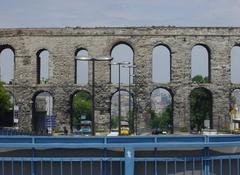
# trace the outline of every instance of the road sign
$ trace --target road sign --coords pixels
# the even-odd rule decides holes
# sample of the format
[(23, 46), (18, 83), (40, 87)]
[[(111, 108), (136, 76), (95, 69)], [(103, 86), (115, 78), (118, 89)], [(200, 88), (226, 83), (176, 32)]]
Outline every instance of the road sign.
[(45, 127), (55, 128), (56, 126), (56, 115), (46, 115), (45, 118)]

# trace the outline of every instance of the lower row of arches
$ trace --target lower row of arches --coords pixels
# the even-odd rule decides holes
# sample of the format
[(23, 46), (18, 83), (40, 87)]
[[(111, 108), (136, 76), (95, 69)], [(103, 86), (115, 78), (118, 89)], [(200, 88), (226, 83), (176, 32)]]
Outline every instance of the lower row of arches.
[[(173, 95), (170, 89), (158, 88), (151, 92), (151, 107), (149, 111), (150, 115), (149, 126), (153, 129), (160, 129), (170, 133), (174, 130), (173, 121)], [(205, 88), (197, 88), (192, 90), (189, 97), (190, 103), (190, 129), (193, 131), (199, 131), (205, 127), (212, 128), (213, 125), (212, 112), (213, 99), (211, 91)], [(128, 91), (122, 90), (114, 93), (111, 98), (111, 111), (109, 129), (118, 129), (120, 121), (126, 121), (129, 123), (130, 133), (137, 133), (137, 119), (138, 111), (135, 109), (138, 102)], [(32, 130), (37, 134), (43, 134), (49, 132), (48, 128), (54, 128), (56, 124), (56, 117), (54, 113), (54, 101), (52, 96), (49, 92), (43, 91), (38, 93), (33, 97), (32, 116)], [(71, 132), (77, 132), (81, 127), (81, 121), (85, 120), (92, 121), (92, 101), (91, 94), (83, 89), (74, 93), (71, 98)], [(13, 104), (15, 100), (11, 93), (11, 99), (12, 107), (6, 116), (0, 119), (1, 126), (13, 126), (14, 124), (15, 113), (13, 109), (15, 108)], [(238, 110), (238, 106), (240, 105), (240, 89), (235, 89), (230, 96), (230, 110), (234, 107)], [(209, 121), (208, 126), (206, 126), (206, 120)]]
[[(150, 127), (154, 130), (158, 129), (169, 132), (169, 133), (173, 132), (173, 95), (171, 91), (167, 89), (163, 88), (158, 88), (153, 90), (151, 94), (151, 108), (149, 112), (151, 117), (149, 123)], [(137, 118), (138, 112), (135, 107), (138, 103), (137, 99), (133, 98), (133, 94), (132, 94), (125, 90), (121, 90), (115, 92), (111, 97), (111, 108), (110, 117), (109, 130), (118, 129), (119, 127), (120, 121), (127, 121), (129, 125), (130, 133), (137, 133)], [(201, 130), (204, 126), (204, 120), (208, 119), (210, 122), (210, 127), (212, 127), (212, 95), (210, 91), (204, 88), (197, 88), (192, 91), (190, 95), (191, 107), (190, 128), (193, 130)], [(74, 93), (71, 97), (71, 132), (76, 133), (83, 127), (81, 123), (83, 121), (92, 121), (92, 101), (91, 94), (87, 91), (81, 90)], [(52, 97), (49, 93), (45, 92), (41, 92), (35, 97), (33, 105), (34, 110), (33, 111), (33, 130), (37, 133), (46, 131), (46, 124), (47, 124), (43, 118), (50, 115), (54, 115), (52, 111), (53, 105), (53, 101)], [(41, 107), (40, 109), (43, 99), (45, 99), (45, 114), (41, 112), (44, 110)]]

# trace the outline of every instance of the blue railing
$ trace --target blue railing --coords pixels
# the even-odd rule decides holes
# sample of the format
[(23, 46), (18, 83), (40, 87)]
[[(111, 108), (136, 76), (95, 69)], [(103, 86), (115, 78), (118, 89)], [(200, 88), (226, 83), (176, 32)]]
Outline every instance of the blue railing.
[(213, 136), (204, 136), (198, 135), (196, 136), (145, 136), (123, 137), (53, 137), (43, 136), (39, 137), (21, 136), (10, 136), (8, 137), (0, 136), (0, 175), (145, 175), (190, 174), (197, 174), (208, 175), (212, 174), (221, 175), (238, 175), (240, 166), (240, 137), (235, 135)]
[(0, 127), (0, 135), (5, 136), (9, 136), (24, 135), (32, 135), (32, 133), (24, 131), (24, 130), (17, 129), (9, 127), (10, 128), (4, 127)]

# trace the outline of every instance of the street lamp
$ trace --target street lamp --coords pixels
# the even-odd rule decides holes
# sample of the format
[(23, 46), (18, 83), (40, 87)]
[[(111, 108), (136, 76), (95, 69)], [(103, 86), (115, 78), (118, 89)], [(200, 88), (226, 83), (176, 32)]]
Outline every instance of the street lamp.
[(16, 127), (17, 122), (18, 124), (18, 119), (16, 118), (17, 116), (16, 117), (16, 112), (18, 112), (18, 110), (19, 110), (17, 105), (14, 104), (16, 104), (15, 91), (15, 76), (16, 64), (14, 63), (13, 77), (12, 81), (13, 95), (13, 126)]
[(110, 57), (97, 57), (99, 58), (84, 56), (76, 56), (75, 60), (87, 61), (91, 61), (92, 63), (92, 135), (95, 135), (95, 61), (110, 61), (114, 58)]
[(120, 89), (121, 77), (121, 73), (120, 69), (121, 71), (121, 66), (128, 65), (131, 63), (129, 62), (123, 61), (125, 62), (115, 62), (110, 64), (113, 65), (118, 65), (118, 72), (119, 76), (118, 81), (118, 91), (119, 89), (118, 94), (119, 92), (118, 99), (118, 130), (120, 136), (121, 130), (121, 126), (120, 128), (121, 122), (121, 94)]
[[(131, 69), (137, 68), (136, 67), (136, 65), (125, 65), (127, 66), (123, 66), (123, 68), (128, 68), (129, 80), (128, 84), (129, 90), (128, 89), (129, 93), (129, 120), (131, 116), (131, 85), (130, 87), (131, 83), (131, 77), (134, 77), (136, 75), (132, 74), (131, 73)], [(134, 117), (131, 119), (132, 121), (133, 126), (132, 124), (133, 127), (134, 125)]]

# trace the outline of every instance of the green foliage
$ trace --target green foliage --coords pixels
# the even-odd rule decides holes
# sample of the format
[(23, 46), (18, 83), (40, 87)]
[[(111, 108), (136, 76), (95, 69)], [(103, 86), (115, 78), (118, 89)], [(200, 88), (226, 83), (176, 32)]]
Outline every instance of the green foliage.
[(186, 127), (182, 127), (178, 129), (180, 130), (178, 131), (183, 132), (188, 132), (188, 129)]
[(168, 131), (168, 132), (172, 129), (168, 127), (170, 126), (168, 125), (171, 125), (171, 118), (172, 110), (172, 106), (171, 104), (167, 106), (165, 110), (161, 113), (157, 113), (153, 110), (150, 110), (151, 119), (150, 124), (151, 128), (159, 128), (163, 130), (164, 131)]
[(229, 127), (222, 127), (224, 128), (219, 128), (218, 131), (220, 133), (229, 133), (227, 134), (231, 133), (231, 131)]
[(200, 83), (208, 83), (209, 82), (208, 77), (204, 77), (200, 75), (197, 75), (193, 77), (192, 80), (193, 82)]
[(119, 122), (118, 124), (119, 119), (118, 121), (118, 116), (112, 116), (111, 119), (111, 128), (114, 129), (118, 129), (118, 128)]
[[(128, 121), (129, 127), (129, 129), (130, 133), (134, 133), (134, 115), (133, 111), (129, 111), (127, 115), (128, 116), (121, 116), (120, 119), (121, 121), (125, 120), (123, 121)], [(119, 117), (117, 116), (112, 116), (111, 119), (111, 128), (114, 129), (118, 129), (119, 123)]]
[(73, 126), (76, 126), (78, 130), (80, 126), (81, 116), (85, 115), (86, 116), (86, 120), (91, 120), (92, 114), (92, 104), (91, 97), (88, 93), (84, 91), (79, 91), (81, 92), (76, 93), (74, 97), (73, 96), (72, 113), (72, 122)]
[(151, 117), (151, 119), (150, 124), (152, 129), (155, 128), (160, 128), (160, 118), (162, 117), (153, 110), (150, 111)]
[(134, 133), (134, 115), (133, 111), (129, 111), (128, 113), (128, 117), (129, 127), (130, 133)]
[[(114, 129), (118, 129), (119, 127), (119, 117), (117, 116), (112, 116), (111, 119), (111, 128)], [(126, 116), (122, 116), (120, 117), (120, 121), (121, 121), (125, 120), (126, 122)], [(129, 127), (131, 127), (130, 124), (130, 122), (133, 122), (131, 121), (130, 120), (129, 117), (127, 121), (129, 122)]]
[[(212, 111), (211, 113), (212, 107), (212, 99), (211, 95), (206, 89), (202, 88), (198, 88), (193, 90), (190, 96), (190, 115), (191, 129), (192, 129), (196, 128), (199, 132), (204, 126), (204, 120), (213, 118), (212, 117)], [(198, 75), (193, 78), (196, 82), (196, 80), (201, 82), (205, 80), (204, 79), (203, 77)]]
[(7, 114), (9, 111), (11, 106), (10, 97), (9, 93), (4, 89), (3, 84), (4, 83), (0, 82), (0, 119), (3, 119), (6, 113)]

